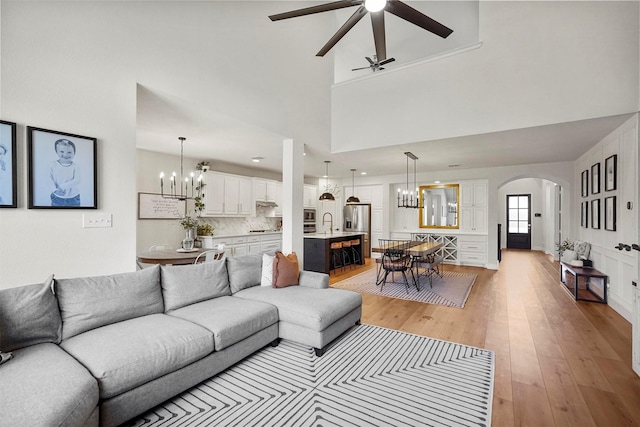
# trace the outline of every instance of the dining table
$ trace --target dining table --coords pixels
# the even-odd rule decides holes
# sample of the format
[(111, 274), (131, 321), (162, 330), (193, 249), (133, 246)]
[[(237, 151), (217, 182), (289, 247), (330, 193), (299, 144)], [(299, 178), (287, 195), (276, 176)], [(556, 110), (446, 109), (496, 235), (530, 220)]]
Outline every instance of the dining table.
[(212, 249), (200, 248), (195, 248), (192, 250), (188, 251), (180, 249), (168, 249), (148, 251), (138, 253), (136, 258), (138, 265), (143, 264), (181, 265), (193, 264), (200, 253), (211, 250)]
[[(409, 244), (408, 255), (415, 259), (415, 260), (424, 259), (437, 252), (443, 246), (442, 242), (427, 241), (429, 242), (421, 241), (411, 240)], [(381, 258), (379, 258), (378, 265), (376, 284), (380, 283), (382, 276), (382, 267)], [(384, 253), (384, 249), (381, 247), (376, 247), (371, 249), (373, 253)], [(416, 266), (416, 274), (417, 272), (417, 264)]]
[[(423, 258), (436, 252), (443, 246), (443, 242), (435, 242), (431, 241), (427, 242), (421, 241), (413, 241), (413, 239), (410, 243), (410, 247), (408, 250), (408, 254), (413, 257), (418, 258)], [(372, 252), (377, 253), (383, 253), (384, 249), (380, 247), (372, 248)]]

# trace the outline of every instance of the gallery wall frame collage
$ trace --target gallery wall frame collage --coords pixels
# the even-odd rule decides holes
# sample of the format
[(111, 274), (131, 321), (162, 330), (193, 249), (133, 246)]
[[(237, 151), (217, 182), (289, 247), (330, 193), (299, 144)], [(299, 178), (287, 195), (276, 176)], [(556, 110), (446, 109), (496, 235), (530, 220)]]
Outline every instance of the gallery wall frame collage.
[[(599, 197), (587, 200), (581, 202), (581, 227), (586, 228), (599, 229), (603, 228), (608, 231), (616, 231), (617, 210), (616, 195), (607, 196), (605, 192), (615, 191), (617, 188), (617, 155), (614, 154), (606, 158), (604, 164), (604, 175), (601, 179), (601, 166), (600, 162), (596, 163), (581, 173), (581, 198), (588, 198), (592, 196), (601, 194), (601, 180), (603, 184), (604, 197)], [(601, 211), (604, 217), (601, 224)], [(604, 206), (600, 206), (603, 202)]]
[[(97, 138), (59, 131), (27, 126), (27, 173), (28, 209), (97, 209)], [(17, 123), (0, 120), (0, 208), (18, 208), (18, 183), (19, 179), (17, 159)]]

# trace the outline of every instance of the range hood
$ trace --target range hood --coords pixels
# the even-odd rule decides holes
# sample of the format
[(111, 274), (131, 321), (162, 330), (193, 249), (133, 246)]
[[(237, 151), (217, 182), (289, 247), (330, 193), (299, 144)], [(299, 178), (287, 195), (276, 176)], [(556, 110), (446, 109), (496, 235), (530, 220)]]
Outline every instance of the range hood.
[(263, 207), (270, 208), (274, 208), (278, 206), (275, 202), (261, 201), (256, 201), (256, 207)]

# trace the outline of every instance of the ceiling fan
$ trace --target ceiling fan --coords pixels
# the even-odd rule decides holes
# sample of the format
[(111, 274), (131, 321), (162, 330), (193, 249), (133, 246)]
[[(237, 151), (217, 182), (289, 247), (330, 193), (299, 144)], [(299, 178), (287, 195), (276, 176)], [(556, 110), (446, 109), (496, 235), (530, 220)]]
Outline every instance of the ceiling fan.
[(386, 60), (386, 49), (384, 15), (385, 11), (414, 24), (443, 38), (449, 37), (453, 30), (427, 16), (399, 0), (340, 0), (320, 5), (304, 8), (269, 16), (270, 20), (275, 21), (345, 8), (353, 6), (359, 6), (355, 12), (329, 40), (316, 55), (322, 57), (361, 19), (370, 11), (377, 57), (380, 62)]
[(365, 57), (369, 63), (369, 66), (365, 67), (355, 68), (351, 70), (354, 71), (366, 69), (370, 69), (374, 72), (379, 71), (385, 69), (381, 66), (394, 61), (395, 61), (395, 58), (390, 58), (386, 59), (383, 61), (378, 61), (376, 55), (373, 55), (373, 61), (370, 57)]

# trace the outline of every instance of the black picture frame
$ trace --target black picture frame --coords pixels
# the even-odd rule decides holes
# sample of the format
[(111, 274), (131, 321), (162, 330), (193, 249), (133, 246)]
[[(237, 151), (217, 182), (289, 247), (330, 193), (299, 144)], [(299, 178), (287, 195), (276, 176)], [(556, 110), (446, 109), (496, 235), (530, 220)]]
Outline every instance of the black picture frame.
[(584, 170), (581, 174), (581, 196), (584, 197), (588, 197), (589, 195), (589, 172), (588, 170)]
[(605, 230), (612, 231), (616, 231), (616, 196), (612, 196), (604, 198), (604, 219), (605, 227), (604, 225)]
[(589, 227), (589, 201), (585, 201), (581, 203), (581, 226), (585, 228)]
[(611, 191), (616, 190), (617, 186), (617, 156), (615, 154), (605, 159), (605, 172), (604, 187), (605, 191)]
[(17, 208), (17, 179), (16, 132), (17, 127), (16, 123), (0, 120), (0, 208)]
[(591, 194), (599, 194), (600, 192), (600, 164), (599, 162), (591, 166)]
[(591, 228), (596, 229), (600, 229), (600, 199), (593, 199), (595, 200), (591, 200)]
[(27, 130), (28, 156), (28, 209), (97, 209), (97, 138), (28, 126)]

